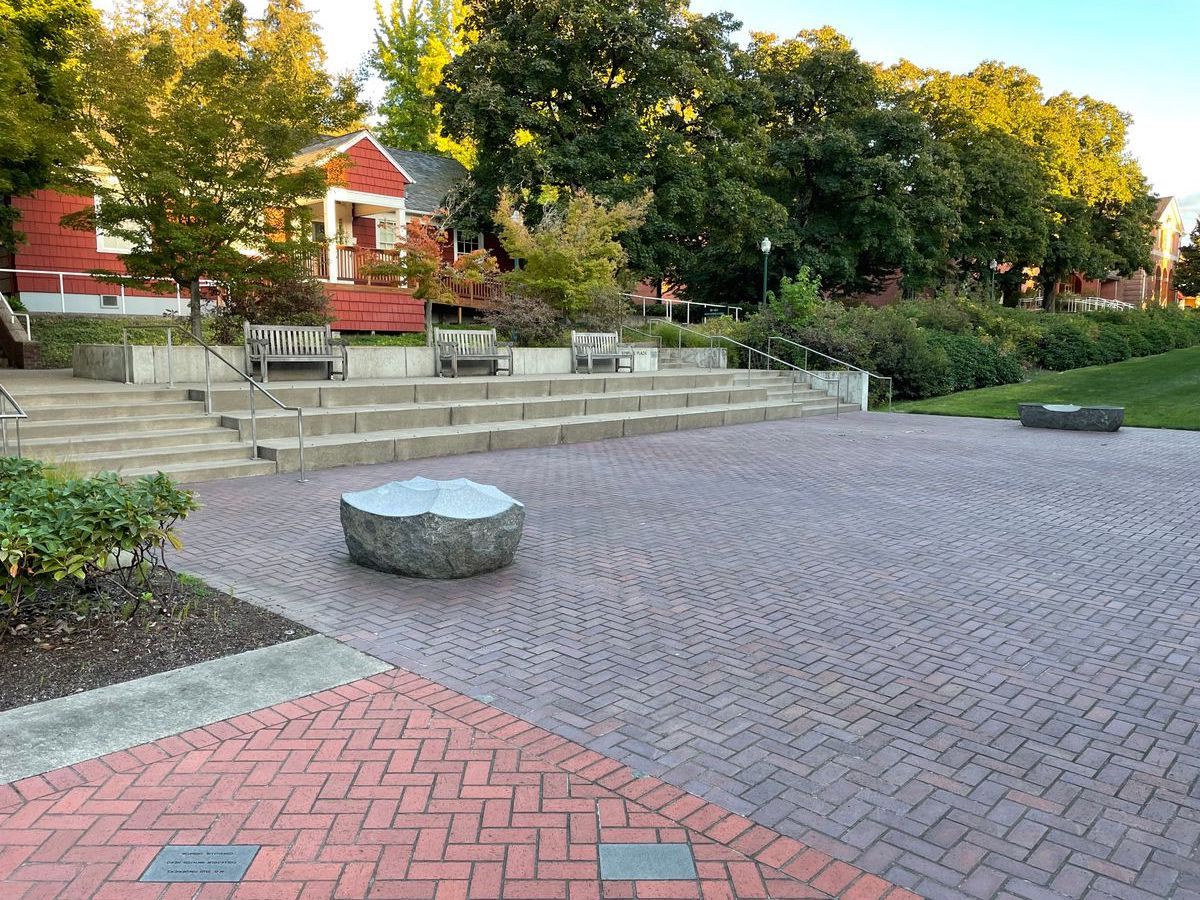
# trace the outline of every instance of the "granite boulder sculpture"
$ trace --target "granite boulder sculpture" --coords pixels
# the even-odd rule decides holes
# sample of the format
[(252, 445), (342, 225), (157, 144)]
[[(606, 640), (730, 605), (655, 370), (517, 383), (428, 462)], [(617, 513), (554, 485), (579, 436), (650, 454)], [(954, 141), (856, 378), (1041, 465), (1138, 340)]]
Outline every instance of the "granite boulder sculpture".
[(1023, 403), (1018, 405), (1021, 424), (1027, 427), (1104, 432), (1116, 432), (1123, 423), (1124, 408), (1112, 406), (1082, 406), (1063, 404), (1037, 404)]
[(350, 557), (358, 564), (381, 571), (412, 577), (439, 579), (461, 578), (492, 571), (511, 563), (523, 532), (524, 506), (495, 487), (463, 479), (439, 481), (418, 477), (406, 481), (389, 483), (369, 490), (344, 494), (341, 499), (341, 520)]

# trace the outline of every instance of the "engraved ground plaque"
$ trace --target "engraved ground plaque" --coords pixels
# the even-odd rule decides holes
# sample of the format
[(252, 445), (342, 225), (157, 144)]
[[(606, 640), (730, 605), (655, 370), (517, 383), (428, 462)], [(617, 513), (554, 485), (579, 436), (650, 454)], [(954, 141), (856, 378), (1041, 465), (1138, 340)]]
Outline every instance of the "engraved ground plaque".
[(140, 878), (141, 882), (240, 882), (261, 845), (171, 845), (163, 847)]

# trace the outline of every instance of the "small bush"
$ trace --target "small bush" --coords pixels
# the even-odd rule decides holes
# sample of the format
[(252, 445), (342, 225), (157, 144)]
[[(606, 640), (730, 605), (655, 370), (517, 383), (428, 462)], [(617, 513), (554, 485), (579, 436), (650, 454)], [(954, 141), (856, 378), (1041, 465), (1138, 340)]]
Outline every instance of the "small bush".
[(1093, 365), (1097, 359), (1093, 342), (1087, 331), (1074, 321), (1066, 318), (1051, 320), (1038, 342), (1036, 362), (1044, 368), (1056, 371), (1061, 371)]
[(110, 473), (88, 478), (69, 478), (32, 460), (0, 458), (0, 567), (5, 577), (0, 583), (0, 607), (10, 612), (64, 581), (77, 582), (86, 589), (104, 575), (135, 607), (148, 593), (153, 596), (153, 575), (169, 570), (165, 557), (167, 545), (180, 546), (173, 526), (197, 506), (192, 495), (161, 474), (127, 482)]
[(527, 294), (514, 294), (506, 297), (500, 307), (490, 311), (483, 316), (485, 326), (495, 328), (500, 339), (513, 341), (523, 346), (535, 347), (564, 346), (564, 321), (555, 309), (537, 297)]
[(973, 334), (960, 334), (941, 332), (930, 335), (930, 344), (945, 351), (953, 384), (953, 391), (965, 390), (1022, 381), (1022, 370), (1018, 360), (1013, 355), (999, 352), (995, 347)]
[(261, 278), (247, 279), (234, 285), (214, 317), (216, 336), (220, 343), (240, 343), (243, 339), (243, 323), (314, 326), (325, 325), (333, 320), (328, 294), (323, 284), (308, 272), (306, 266), (287, 260), (273, 261)]

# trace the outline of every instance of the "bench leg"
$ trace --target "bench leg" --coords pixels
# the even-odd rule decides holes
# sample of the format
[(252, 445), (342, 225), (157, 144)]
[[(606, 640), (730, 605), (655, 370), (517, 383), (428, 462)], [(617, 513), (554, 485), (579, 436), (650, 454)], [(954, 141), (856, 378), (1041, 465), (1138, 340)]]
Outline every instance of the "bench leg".
[(268, 362), (268, 358), (264, 355), (260, 363), (261, 367), (262, 383), (264, 384), (269, 383)]

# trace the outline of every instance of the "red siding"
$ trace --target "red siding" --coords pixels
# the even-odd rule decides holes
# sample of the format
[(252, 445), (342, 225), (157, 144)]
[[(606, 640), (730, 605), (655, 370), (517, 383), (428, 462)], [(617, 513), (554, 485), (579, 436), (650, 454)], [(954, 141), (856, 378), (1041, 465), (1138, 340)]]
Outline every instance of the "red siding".
[(350, 189), (393, 197), (405, 197), (406, 180), (390, 159), (385, 157), (378, 148), (368, 140), (364, 138), (350, 148), (347, 152), (350, 162), (345, 178), (345, 186)]
[(424, 331), (424, 303), (410, 295), (393, 289), (375, 289), (327, 285), (335, 318), (333, 328), (350, 331), (418, 332)]
[[(65, 228), (58, 223), (64, 215), (91, 207), (93, 200), (87, 197), (68, 195), (49, 190), (39, 190), (31, 196), (13, 198), (13, 204), (22, 214), (17, 227), (26, 234), (26, 241), (17, 248), (14, 268), (80, 272), (103, 270), (119, 273), (125, 271), (119, 254), (103, 253), (98, 250), (96, 234), (92, 231), (77, 231)], [(116, 285), (98, 282), (87, 276), (65, 277), (63, 286), (66, 292), (90, 294), (115, 293), (118, 289)], [(58, 293), (58, 277), (18, 274), (17, 291)], [(132, 296), (157, 296), (152, 292), (127, 288), (126, 293)]]

